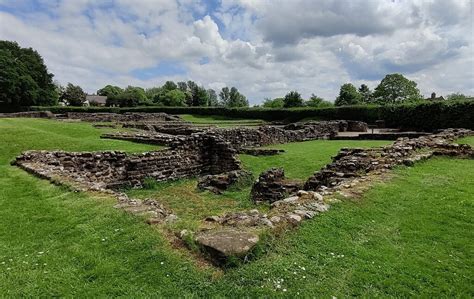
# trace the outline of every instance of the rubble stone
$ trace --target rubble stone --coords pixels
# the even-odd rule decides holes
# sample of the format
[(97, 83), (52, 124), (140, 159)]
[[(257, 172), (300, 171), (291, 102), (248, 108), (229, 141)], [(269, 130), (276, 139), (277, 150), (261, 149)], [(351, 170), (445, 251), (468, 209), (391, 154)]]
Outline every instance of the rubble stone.
[(287, 195), (302, 189), (302, 185), (300, 181), (286, 179), (282, 168), (272, 168), (260, 174), (259, 178), (254, 184), (251, 191), (251, 195), (252, 199), (256, 202), (260, 202), (265, 201), (271, 203), (282, 199), (286, 197)]
[(246, 256), (255, 245), (259, 242), (259, 238), (258, 234), (249, 231), (230, 229), (223, 228), (213, 230), (203, 231), (196, 234), (195, 240), (200, 247), (205, 251), (216, 264), (221, 264), (226, 262), (231, 257), (237, 257), (242, 258)]

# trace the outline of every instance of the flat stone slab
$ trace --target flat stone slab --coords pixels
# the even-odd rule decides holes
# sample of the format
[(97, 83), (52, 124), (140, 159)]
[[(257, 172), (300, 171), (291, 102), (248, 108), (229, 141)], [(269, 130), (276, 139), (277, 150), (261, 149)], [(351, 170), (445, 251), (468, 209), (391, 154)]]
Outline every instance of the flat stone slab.
[(255, 233), (243, 230), (227, 229), (219, 229), (200, 232), (196, 235), (195, 241), (210, 255), (210, 257), (213, 261), (219, 263), (225, 262), (230, 257), (243, 257), (259, 242), (259, 236)]

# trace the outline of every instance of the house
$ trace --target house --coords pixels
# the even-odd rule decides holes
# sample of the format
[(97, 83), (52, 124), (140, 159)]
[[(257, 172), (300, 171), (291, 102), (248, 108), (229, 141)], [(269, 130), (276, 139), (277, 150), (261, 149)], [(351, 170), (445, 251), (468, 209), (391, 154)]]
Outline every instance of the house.
[(430, 101), (443, 101), (445, 100), (443, 96), (437, 97), (436, 98), (436, 93), (434, 92), (432, 93), (430, 98), (426, 98), (425, 100)]
[(107, 96), (89, 95), (87, 95), (84, 104), (84, 106), (105, 106), (106, 104)]

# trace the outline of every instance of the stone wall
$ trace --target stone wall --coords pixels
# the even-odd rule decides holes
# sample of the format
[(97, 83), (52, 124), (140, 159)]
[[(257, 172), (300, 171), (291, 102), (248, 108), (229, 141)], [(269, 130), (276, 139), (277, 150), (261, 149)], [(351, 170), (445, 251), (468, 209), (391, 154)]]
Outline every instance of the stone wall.
[(55, 119), (55, 115), (52, 112), (48, 111), (29, 111), (31, 112), (26, 112), (6, 113), (0, 113), (0, 118), (42, 118)]
[(385, 147), (368, 149), (356, 148), (344, 148), (333, 158), (333, 162), (327, 165), (323, 168), (312, 175), (305, 183), (305, 190), (313, 190), (315, 191), (335, 187), (353, 179), (372, 172), (390, 169), (397, 165), (413, 165), (415, 161), (422, 159), (428, 158), (433, 155), (447, 155), (474, 158), (474, 150), (468, 145), (461, 145), (452, 143), (455, 139), (473, 134), (473, 131), (462, 129), (448, 129), (439, 133), (411, 139), (407, 138), (400, 138), (391, 145)]
[(349, 129), (362, 129), (368, 125), (364, 123), (352, 121), (321, 121), (319, 122), (296, 123), (285, 126), (263, 126), (256, 128), (247, 128), (243, 127), (231, 128), (202, 128), (161, 124), (128, 124), (127, 127), (146, 129), (139, 132), (113, 133), (105, 134), (101, 137), (108, 138), (112, 138), (154, 144), (167, 145), (172, 139), (198, 132), (219, 136), (238, 150), (250, 147), (258, 147), (275, 144), (279, 144), (320, 139), (327, 139), (335, 135), (341, 130), (345, 131)]
[(92, 113), (72, 112), (68, 112), (63, 115), (58, 115), (59, 118), (74, 119), (90, 122), (129, 122), (152, 121), (176, 121), (178, 122), (183, 121), (179, 116), (171, 115), (164, 113), (147, 113), (129, 112), (121, 114), (113, 113)]
[(240, 162), (236, 156), (236, 152), (224, 141), (215, 136), (203, 134), (193, 134), (187, 138), (175, 141), (167, 150), (151, 152), (135, 155), (115, 151), (105, 152), (88, 152), (82, 153), (55, 151), (51, 152), (45, 151), (29, 151), (16, 158), (15, 164), (24, 169), (45, 178), (67, 182), (95, 190), (106, 189), (115, 189), (125, 186), (130, 186), (134, 187), (141, 186), (145, 178), (149, 177), (162, 181), (208, 174), (215, 174), (240, 169)]

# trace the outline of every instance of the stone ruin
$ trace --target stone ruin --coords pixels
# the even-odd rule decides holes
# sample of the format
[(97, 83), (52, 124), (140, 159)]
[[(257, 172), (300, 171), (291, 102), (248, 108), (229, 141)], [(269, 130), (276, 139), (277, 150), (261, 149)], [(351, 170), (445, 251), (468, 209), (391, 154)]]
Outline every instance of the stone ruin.
[[(166, 145), (168, 149), (140, 154), (127, 154), (119, 151), (83, 153), (36, 151), (27, 151), (20, 156), (12, 163), (32, 173), (60, 184), (66, 183), (80, 190), (95, 190), (112, 194), (118, 199), (117, 207), (131, 213), (147, 216), (147, 223), (153, 224), (174, 221), (178, 216), (154, 199), (139, 200), (130, 198), (119, 190), (123, 187), (141, 187), (148, 177), (158, 181), (199, 176), (198, 187), (218, 194), (232, 186), (251, 179), (251, 174), (242, 169), (237, 156), (238, 152), (261, 154), (275, 154), (279, 151), (253, 148), (272, 144), (328, 138), (340, 131), (355, 130), (367, 130), (367, 125), (359, 122), (340, 121), (299, 123), (285, 126), (264, 126), (257, 128), (237, 128), (227, 129), (194, 127), (179, 119), (158, 114), (153, 116), (138, 114), (103, 115), (99, 113), (94, 115), (70, 114), (68, 118), (96, 122), (116, 122), (125, 128), (132, 128), (140, 130), (132, 133), (120, 133), (103, 137)], [(416, 161), (436, 155), (444, 155), (474, 158), (473, 150), (470, 146), (451, 143), (457, 138), (472, 134), (471, 130), (451, 129), (413, 139), (400, 138), (393, 144), (385, 147), (366, 149), (343, 149), (334, 157), (332, 162), (313, 174), (305, 183), (285, 178), (283, 169), (271, 169), (261, 174), (252, 187), (251, 196), (254, 202), (268, 205), (269, 209), (264, 213), (256, 209), (219, 215), (212, 215), (203, 220), (204, 229), (193, 233), (182, 230), (180, 237), (191, 237), (211, 260), (220, 266), (231, 257), (240, 257), (245, 259), (260, 240), (259, 236), (262, 231), (288, 225), (294, 226), (327, 210), (330, 206), (331, 195), (345, 188), (355, 186), (370, 174), (382, 174), (397, 165), (413, 165)]]
[(150, 121), (159, 122), (184, 122), (179, 116), (171, 115), (164, 113), (149, 113), (131, 112), (127, 112), (122, 114), (118, 113), (106, 113), (108, 112), (99, 113), (73, 112), (68, 112), (64, 114), (58, 114), (55, 116), (59, 119), (63, 119), (78, 120), (89, 122), (119, 122), (117, 123), (126, 122), (146, 122)]
[(56, 119), (56, 117), (52, 112), (48, 111), (29, 111), (31, 112), (26, 112), (6, 113), (0, 113), (0, 118), (41, 118), (52, 119)]
[[(233, 256), (246, 257), (258, 241), (259, 230), (266, 228), (271, 229), (283, 225), (289, 225), (296, 226), (305, 219), (310, 219), (319, 214), (328, 210), (333, 199), (330, 195), (339, 193), (341, 189), (355, 187), (367, 180), (367, 175), (380, 175), (398, 165), (404, 165), (411, 166), (417, 161), (436, 155), (456, 156), (462, 158), (474, 158), (474, 149), (468, 145), (452, 144), (455, 139), (474, 134), (471, 130), (460, 129), (448, 129), (435, 134), (420, 137), (415, 139), (401, 138), (391, 145), (379, 148), (363, 149), (343, 149), (333, 158), (333, 162), (327, 165), (310, 177), (304, 185), (303, 190), (289, 188), (282, 169), (271, 169), (262, 173), (253, 186), (251, 195), (255, 202), (270, 202), (270, 210), (265, 213), (254, 210), (246, 212), (229, 213), (221, 216), (214, 215), (206, 218), (205, 221), (214, 225), (212, 227), (196, 233), (195, 239), (210, 255), (216, 264), (226, 263), (226, 258)], [(323, 195), (330, 197), (324, 200)]]
[(283, 168), (272, 168), (260, 174), (258, 179), (253, 185), (251, 192), (251, 197), (255, 203), (259, 203), (265, 201), (271, 203), (275, 202), (284, 198), (288, 196), (289, 194), (293, 194), (302, 189), (303, 185), (303, 182), (296, 180), (292, 180), (285, 178), (284, 172)]
[(133, 155), (118, 151), (98, 152), (29, 151), (16, 158), (14, 164), (26, 170), (47, 178), (60, 177), (65, 180), (70, 180), (87, 188), (95, 190), (110, 189), (114, 190), (124, 187), (140, 187), (146, 178), (152, 178), (157, 181), (161, 181), (212, 174), (217, 174), (240, 169), (240, 162), (237, 158), (236, 151), (218, 136), (197, 133), (172, 143), (169, 149)]
[[(121, 132), (104, 134), (100, 137), (105, 138), (124, 140), (157, 145), (167, 145), (171, 143), (176, 139), (198, 132), (204, 132), (208, 134), (218, 135), (240, 152), (241, 151), (248, 151), (249, 148), (260, 147), (270, 145), (321, 139), (327, 139), (334, 136), (341, 131), (363, 130), (367, 131), (367, 124), (362, 122), (354, 121), (329, 121), (311, 122), (291, 124), (285, 126), (267, 125), (256, 128), (247, 128), (243, 127), (231, 128), (205, 128), (194, 127), (185, 123), (174, 124), (164, 123), (129, 123), (123, 124), (123, 128), (135, 128), (140, 130), (136, 132)], [(257, 151), (249, 151), (257, 155)], [(263, 152), (262, 153), (267, 154), (270, 152)]]

